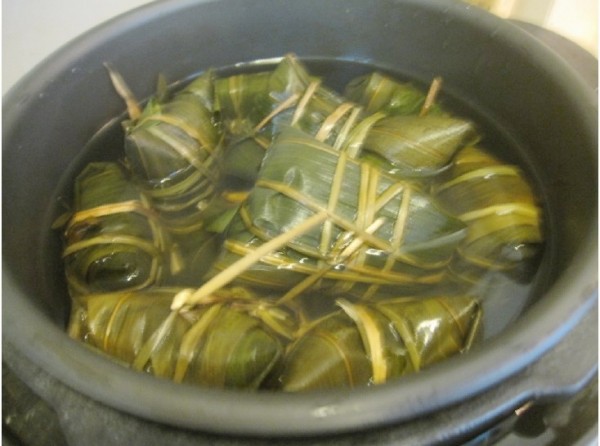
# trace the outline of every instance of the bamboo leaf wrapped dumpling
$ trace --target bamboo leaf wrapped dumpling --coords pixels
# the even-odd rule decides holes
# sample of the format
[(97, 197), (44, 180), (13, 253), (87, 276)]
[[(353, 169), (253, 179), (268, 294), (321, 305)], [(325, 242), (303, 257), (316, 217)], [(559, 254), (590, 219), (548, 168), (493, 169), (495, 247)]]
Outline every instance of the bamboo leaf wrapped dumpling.
[(401, 298), (374, 303), (355, 304), (342, 300), (337, 302), (343, 309), (319, 320), (306, 330), (302, 336), (291, 345), (286, 354), (279, 380), (284, 391), (294, 392), (339, 387), (353, 388), (359, 386), (385, 383), (392, 379), (416, 372), (453, 355), (466, 352), (480, 333), (481, 309), (474, 299), (465, 296)]
[(364, 107), (365, 118), (353, 131), (347, 144), (354, 151), (392, 174), (401, 178), (408, 177), (431, 177), (449, 165), (450, 160), (459, 149), (478, 140), (474, 125), (470, 121), (452, 116), (444, 111), (435, 101), (443, 80), (439, 76), (433, 80), (427, 94), (409, 83), (397, 81), (377, 72), (367, 75), (356, 78), (347, 85), (345, 92), (346, 96)]
[(282, 129), (288, 126), (293, 126), (313, 136), (317, 139), (339, 148), (358, 117), (362, 107), (348, 101), (335, 91), (322, 85), (321, 78), (310, 75), (304, 64), (293, 55), (289, 54), (282, 60), (271, 74), (269, 81), (269, 90), (268, 95), (275, 104), (269, 112), (255, 127), (255, 132), (261, 135), (263, 141), (270, 140)]
[(538, 252), (543, 241), (542, 212), (532, 188), (519, 167), (502, 162), (490, 154), (474, 146), (464, 148), (459, 152), (450, 169), (434, 188), (434, 192), (444, 207), (468, 226), (468, 234), (459, 247), (460, 258), (468, 263), (482, 268), (509, 269), (531, 258)]
[(129, 180), (125, 171), (118, 163), (96, 162), (88, 165), (76, 178), (74, 189), (74, 212), (64, 229), (65, 246), (63, 255), (68, 286), (72, 294), (146, 288), (151, 285), (160, 284), (170, 270), (169, 258), (166, 254), (168, 245), (167, 235), (145, 197)]
[[(347, 100), (334, 91), (322, 85), (320, 78), (311, 76), (305, 66), (293, 55), (289, 54), (284, 57), (272, 71), (236, 75), (216, 80), (216, 98), (221, 118), (230, 133), (243, 139), (250, 137), (266, 149), (272, 138), (280, 129), (291, 125), (339, 148), (358, 119), (361, 107)], [(233, 137), (233, 144), (240, 140)]]
[(362, 144), (363, 153), (369, 153), (377, 155), (389, 163), (393, 172), (398, 175), (412, 177), (433, 176), (449, 165), (450, 161), (457, 151), (466, 145), (478, 140), (474, 126), (470, 121), (445, 115), (433, 115), (419, 116), (418, 115), (385, 117), (377, 121), (368, 132)]
[[(417, 115), (422, 110), (427, 96), (425, 92), (411, 83), (398, 81), (378, 72), (374, 72), (369, 74), (355, 78), (348, 83), (345, 89), (344, 96), (348, 99), (364, 107), (365, 113), (369, 115), (379, 112), (383, 112), (386, 116), (409, 115)], [(442, 112), (440, 105), (433, 105), (429, 112), (431, 114), (441, 114)]]
[(265, 286), (288, 288), (310, 276), (321, 275), (315, 286), (347, 291), (356, 284), (374, 288), (368, 293), (374, 293), (379, 286), (394, 285), (425, 285), (439, 282), (458, 243), (464, 236), (464, 225), (440, 209), (432, 198), (412, 183), (400, 182), (384, 175), (371, 164), (354, 160), (296, 129), (289, 128), (281, 132), (267, 152), (255, 187), (242, 205), (228, 233), (223, 256), (216, 263), (216, 269), (223, 269), (264, 242), (290, 230), (320, 211), (327, 210), (327, 221), (296, 238), (239, 275), (238, 280)]
[[(69, 331), (71, 337), (85, 342), (135, 369), (178, 382), (185, 382), (222, 388), (257, 389), (283, 355), (282, 338), (269, 327), (270, 315), (280, 319), (291, 318), (290, 314), (277, 309), (262, 308), (260, 302), (238, 302), (226, 294), (214, 296), (204, 305), (199, 305), (183, 313), (170, 310), (171, 300), (181, 289), (156, 288), (147, 291), (88, 295), (74, 301)], [(282, 325), (291, 326), (295, 323), (291, 319)]]
[(271, 71), (265, 71), (257, 73), (239, 74), (217, 79), (215, 83), (215, 91), (216, 105), (220, 118), (228, 132), (234, 135), (248, 136), (253, 134), (253, 129), (271, 110), (274, 102), (269, 96), (269, 81), (271, 77)]
[(159, 211), (171, 230), (184, 233), (196, 230), (201, 224), (202, 211), (214, 196), (221, 174), (220, 160), (222, 155), (222, 132), (218, 123), (214, 118), (214, 109), (213, 72), (207, 71), (193, 81), (185, 88), (166, 101), (151, 100), (139, 118), (125, 123), (125, 154), (136, 181), (150, 198), (153, 206)]
[(242, 180), (242, 184), (252, 183), (255, 179), (265, 151), (277, 129), (274, 122), (284, 120), (291, 120), (290, 110), (294, 109), (302, 94), (312, 80), (305, 68), (294, 55), (287, 54), (273, 70), (239, 74), (217, 79), (215, 83), (215, 108), (226, 132), (226, 149), (224, 153), (224, 174), (232, 181)]
[(232, 135), (240, 137), (247, 137), (266, 133), (261, 141), (268, 144), (273, 133), (267, 125), (271, 119), (267, 118), (273, 113), (277, 114), (294, 107), (310, 82), (311, 78), (305, 68), (294, 55), (288, 54), (278, 63), (274, 69), (252, 73), (239, 74), (217, 79), (215, 83), (215, 94), (216, 106), (219, 116), (228, 132)]
[(319, 80), (312, 80), (305, 88), (300, 99), (295, 107), (274, 117), (273, 121), (275, 129), (280, 130), (288, 126), (292, 126), (337, 149), (342, 148), (346, 143), (353, 128), (359, 123), (362, 116), (362, 108), (356, 104), (347, 100), (336, 92), (322, 85)]

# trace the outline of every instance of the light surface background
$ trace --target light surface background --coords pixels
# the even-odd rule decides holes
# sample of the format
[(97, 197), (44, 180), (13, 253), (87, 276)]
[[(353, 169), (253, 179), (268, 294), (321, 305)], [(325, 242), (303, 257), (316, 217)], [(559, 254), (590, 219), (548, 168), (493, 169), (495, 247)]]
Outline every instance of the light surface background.
[(598, 0), (491, 0), (490, 5), (490, 11), (502, 17), (509, 17), (540, 25), (572, 40), (597, 57), (598, 53)]
[[(2, 0), (2, 84), (3, 94), (19, 79), (38, 63), (65, 43), (97, 25), (124, 12), (152, 2), (149, 0)], [(474, 0), (470, 3), (479, 4), (502, 17), (511, 17), (537, 24), (557, 32), (574, 41), (597, 57), (598, 49), (598, 0)]]
[(151, 2), (150, 0), (2, 0), (2, 84), (3, 94), (17, 81), (37, 64), (64, 44), (82, 34), (97, 25), (125, 12)]

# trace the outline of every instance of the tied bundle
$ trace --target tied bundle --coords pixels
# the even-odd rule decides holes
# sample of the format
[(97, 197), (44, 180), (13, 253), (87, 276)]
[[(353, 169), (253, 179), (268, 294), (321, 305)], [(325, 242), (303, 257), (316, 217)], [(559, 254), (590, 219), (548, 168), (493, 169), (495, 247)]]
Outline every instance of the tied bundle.
[[(259, 148), (268, 149), (276, 135), (290, 126), (296, 128), (339, 151), (346, 152), (353, 158), (365, 158), (397, 177), (431, 177), (447, 166), (458, 149), (478, 139), (474, 126), (470, 121), (454, 117), (444, 112), (434, 102), (442, 83), (436, 77), (427, 95), (410, 84), (400, 83), (378, 73), (371, 74), (366, 83), (362, 77), (350, 83), (346, 97), (323, 85), (321, 79), (310, 75), (304, 66), (292, 55), (287, 55), (273, 71), (237, 75), (216, 81), (216, 96), (219, 112), (232, 142), (228, 145), (226, 161), (236, 176), (254, 180), (264, 153)], [(385, 107), (379, 103), (383, 100), (394, 105)]]
[(208, 71), (171, 98), (163, 91), (150, 100), (142, 112), (130, 111), (130, 120), (124, 122), (125, 134), (125, 155), (134, 179), (147, 196), (172, 233), (188, 234), (202, 227), (203, 212), (216, 194), (221, 175), (222, 130), (214, 115), (214, 92), (212, 72)]
[(284, 363), (278, 374), (278, 379), (284, 391), (301, 391), (341, 387), (351, 388), (371, 384), (383, 384), (391, 379), (417, 372), (436, 362), (469, 349), (480, 333), (481, 309), (474, 299), (464, 296), (434, 296), (426, 298), (397, 298), (375, 303), (354, 303), (341, 299), (336, 303), (342, 308), (304, 327), (303, 332), (288, 348)]
[(230, 228), (224, 245), (225, 251), (214, 268), (223, 270), (267, 241), (286, 233), (316, 215), (323, 214), (323, 221), (278, 248), (238, 275), (236, 280), (255, 286), (284, 289), (294, 288), (283, 299), (290, 299), (309, 287), (326, 289), (335, 294), (352, 291), (373, 296), (379, 287), (415, 287), (438, 283), (458, 243), (465, 235), (463, 224), (440, 209), (431, 198), (415, 184), (394, 180), (369, 163), (354, 160), (296, 129), (288, 128), (279, 134), (264, 159), (255, 187), (241, 206)]
[[(63, 253), (67, 281), (71, 294), (78, 295), (95, 292), (146, 288), (160, 283), (168, 273), (170, 266), (168, 251), (169, 241), (168, 236), (144, 195), (128, 181), (126, 172), (118, 163), (96, 162), (88, 165), (76, 178), (74, 190), (74, 209), (64, 227), (65, 247)], [(63, 226), (61, 221), (56, 226)]]
[(450, 266), (453, 275), (468, 283), (475, 283), (486, 270), (509, 271), (535, 259), (540, 250), (543, 239), (542, 226), (542, 212), (531, 187), (520, 168), (514, 165), (503, 163), (493, 156), (474, 146), (469, 146), (460, 151), (453, 162), (451, 167), (433, 188), (434, 194), (447, 211), (465, 223), (467, 227), (467, 235), (458, 248), (454, 259)]
[(133, 369), (178, 382), (184, 382), (217, 387), (257, 389), (283, 357), (283, 342), (289, 338), (295, 329), (294, 321), (289, 312), (276, 308), (253, 297), (243, 290), (233, 289), (214, 294), (192, 310), (181, 312), (171, 311), (169, 307), (174, 295), (182, 290), (174, 288), (155, 288), (150, 290), (104, 294), (90, 294), (74, 300), (69, 331), (71, 337), (85, 342), (92, 347), (112, 356)]

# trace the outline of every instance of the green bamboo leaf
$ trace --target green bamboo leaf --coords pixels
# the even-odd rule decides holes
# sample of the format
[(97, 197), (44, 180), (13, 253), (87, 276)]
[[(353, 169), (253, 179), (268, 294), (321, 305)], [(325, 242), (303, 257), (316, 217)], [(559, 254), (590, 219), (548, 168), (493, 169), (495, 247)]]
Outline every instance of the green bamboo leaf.
[(176, 381), (227, 388), (257, 389), (279, 361), (283, 353), (282, 339), (271, 328), (275, 319), (279, 321), (278, 328), (287, 327), (284, 331), (294, 330), (290, 312), (279, 308), (271, 308), (253, 295), (246, 296), (235, 290), (226, 290), (207, 299), (206, 303), (182, 313), (170, 311), (170, 306), (174, 296), (182, 290), (175, 288), (155, 288), (151, 290), (136, 292), (94, 294), (83, 296), (75, 302), (69, 332), (72, 337), (83, 341), (137, 370)]
[[(93, 294), (84, 296), (78, 300), (78, 304), (85, 312), (85, 323), (81, 324), (77, 338), (131, 365), (135, 361), (147, 342), (170, 314), (169, 305), (175, 290), (162, 289), (139, 292)], [(160, 340), (163, 343), (170, 341), (171, 348), (170, 352), (162, 351), (162, 362), (166, 356), (173, 360), (176, 351), (172, 341), (174, 336), (182, 336), (189, 323), (185, 318), (178, 316), (167, 332)], [(138, 369), (148, 371), (152, 364), (145, 360)]]
[(273, 101), (269, 98), (269, 89), (270, 71), (255, 73), (234, 75), (215, 80), (215, 96), (220, 117), (226, 128), (232, 135), (250, 136), (254, 128), (271, 110)]
[(281, 131), (288, 126), (292, 126), (336, 148), (342, 147), (350, 131), (360, 120), (362, 109), (354, 103), (348, 101), (336, 92), (322, 85), (318, 82), (314, 82), (306, 87), (296, 107), (287, 114), (282, 114), (274, 120), (277, 131)]
[(215, 85), (216, 102), (220, 117), (229, 133), (241, 138), (252, 137), (257, 133), (266, 134), (267, 142), (273, 133), (270, 120), (295, 104), (299, 94), (303, 92), (310, 83), (310, 78), (305, 68), (294, 55), (288, 53), (277, 65), (273, 70), (229, 76), (216, 80)]
[(353, 388), (366, 383), (370, 380), (371, 370), (369, 360), (363, 348), (361, 338), (358, 331), (340, 311), (324, 320), (294, 343), (286, 356), (284, 368), (279, 379), (282, 390), (292, 392), (332, 388)]
[(451, 168), (434, 188), (436, 195), (445, 208), (467, 224), (468, 234), (459, 247), (460, 256), (470, 263), (482, 268), (505, 269), (511, 268), (534, 257), (543, 242), (542, 211), (538, 204), (536, 195), (522, 172), (517, 166), (503, 163), (491, 155), (476, 147), (471, 146), (464, 149), (458, 154)]
[(357, 119), (360, 107), (347, 101), (335, 91), (321, 85), (320, 79), (310, 76), (305, 66), (293, 55), (288, 55), (271, 71), (237, 75), (216, 80), (216, 97), (221, 116), (229, 132), (239, 138), (234, 138), (234, 142), (241, 138), (255, 138), (258, 145), (267, 146), (272, 137), (285, 127), (291, 125), (304, 131), (329, 144), (340, 146)]
[[(401, 82), (393, 79), (379, 72), (372, 73), (358, 77), (349, 82), (344, 91), (344, 96), (360, 105), (364, 106), (365, 111), (368, 115), (378, 112), (382, 112), (389, 116), (406, 115), (418, 115), (425, 102), (426, 93), (421, 89), (408, 82)], [(431, 114), (441, 114), (442, 110), (439, 105), (435, 105), (429, 112)]]
[(98, 163), (89, 164), (80, 174), (75, 181), (74, 212), (64, 231), (65, 246), (63, 254), (67, 279), (71, 292), (75, 294), (116, 290), (137, 289), (161, 283), (169, 267), (168, 259), (165, 254), (170, 243), (164, 229), (144, 197), (127, 178), (124, 170), (116, 163)]
[(288, 348), (280, 375), (283, 390), (292, 392), (343, 387), (355, 387), (383, 383), (418, 371), (454, 355), (467, 352), (476, 341), (481, 332), (481, 310), (476, 301), (466, 296), (435, 296), (426, 298), (397, 298), (375, 303), (355, 304), (343, 300), (337, 301), (343, 309), (319, 320)]
[(196, 79), (166, 102), (150, 101), (140, 118), (126, 126), (125, 153), (135, 180), (151, 199), (154, 206), (175, 230), (196, 230), (203, 210), (214, 195), (221, 176), (222, 131), (214, 118), (213, 74), (210, 70)]
[[(442, 211), (428, 195), (412, 183), (400, 182), (384, 175), (372, 166), (346, 157), (328, 146), (295, 129), (290, 128), (280, 134), (265, 156), (257, 183), (230, 226), (225, 246), (226, 251), (215, 265), (216, 269), (223, 269), (237, 257), (245, 255), (264, 242), (295, 227), (319, 211), (329, 210), (326, 222), (302, 234), (240, 275), (237, 279), (258, 285), (290, 288), (308, 275), (327, 269), (317, 287), (330, 287), (337, 282), (346, 281), (346, 285), (340, 284), (338, 293), (355, 283), (379, 286), (430, 284), (441, 281), (441, 272), (450, 259), (458, 243), (464, 236), (463, 224)], [(339, 255), (351, 240), (358, 240), (360, 248), (342, 262)], [(383, 223), (371, 234), (367, 229), (377, 219)]]
[(171, 252), (177, 255), (178, 267), (173, 269), (164, 284), (169, 286), (196, 287), (201, 285), (204, 277), (218, 257), (222, 246), (222, 238), (221, 234), (204, 230), (200, 230), (190, 234), (172, 236), (173, 242)]
[(426, 115), (428, 116), (398, 116), (385, 118), (378, 121), (370, 130), (364, 141), (363, 150), (375, 153), (389, 162), (399, 173), (408, 176), (432, 176), (448, 165), (455, 153), (461, 148), (476, 139), (475, 129), (472, 123), (462, 119), (446, 116)]
[(262, 328), (258, 320), (245, 314), (230, 309), (221, 312), (211, 325), (210, 331), (206, 333), (206, 338), (201, 351), (202, 356), (197, 365), (192, 364), (188, 373), (190, 381), (198, 381), (217, 387), (240, 388), (257, 388), (277, 362), (282, 353), (281, 344), (269, 333)]
[(266, 152), (265, 148), (253, 138), (247, 137), (240, 140), (232, 141), (228, 146), (224, 157), (223, 168), (223, 173), (226, 179), (230, 183), (234, 183), (234, 187), (252, 187), (257, 177), (260, 166)]
[(410, 369), (416, 371), (454, 355), (469, 350), (475, 342), (479, 340), (481, 333), (481, 309), (476, 300), (467, 296), (449, 296), (447, 297), (411, 298), (404, 298), (392, 299), (375, 304), (377, 309), (388, 317), (407, 349), (410, 360)]

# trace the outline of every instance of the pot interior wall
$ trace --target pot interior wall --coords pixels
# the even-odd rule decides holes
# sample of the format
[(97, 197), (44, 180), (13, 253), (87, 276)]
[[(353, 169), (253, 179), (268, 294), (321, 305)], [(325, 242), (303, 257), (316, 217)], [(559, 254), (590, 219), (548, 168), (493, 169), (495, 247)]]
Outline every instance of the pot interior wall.
[[(113, 130), (124, 108), (110, 83), (102, 62), (111, 62), (129, 82), (138, 97), (147, 97), (153, 92), (158, 72), (172, 80), (183, 80), (209, 67), (233, 67), (240, 62), (267, 60), (293, 51), (336, 83), (344, 83), (355, 74), (373, 67), (426, 84), (437, 74), (444, 77), (444, 90), (449, 98), (459, 98), (457, 106), (467, 114), (476, 116), (496, 143), (492, 149), (511, 161), (517, 161), (530, 172), (545, 202), (549, 240), (544, 256), (543, 271), (536, 293), (540, 295), (571, 270), (573, 261), (585, 250), (594, 249), (597, 207), (596, 112), (592, 91), (587, 91), (550, 51), (529, 41), (519, 29), (464, 5), (435, 1), (334, 1), (306, 0), (292, 2), (235, 0), (216, 2), (163, 2), (137, 12), (128, 19), (114, 21), (61, 51), (11, 90), (4, 103), (3, 182), (3, 247), (4, 273), (10, 282), (4, 292), (28, 301), (34, 311), (26, 324), (45, 319), (62, 329), (68, 314), (68, 300), (59, 258), (60, 241), (49, 225), (60, 214), (67, 183), (90, 157), (111, 159), (123, 136), (116, 130), (101, 132), (101, 145), (96, 140), (91, 154), (84, 149), (90, 138), (105, 126)], [(542, 298), (538, 305), (553, 305)]]

